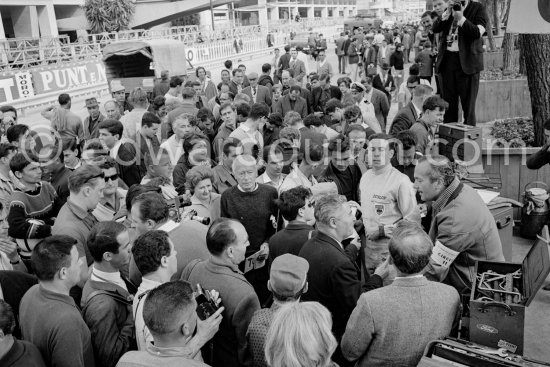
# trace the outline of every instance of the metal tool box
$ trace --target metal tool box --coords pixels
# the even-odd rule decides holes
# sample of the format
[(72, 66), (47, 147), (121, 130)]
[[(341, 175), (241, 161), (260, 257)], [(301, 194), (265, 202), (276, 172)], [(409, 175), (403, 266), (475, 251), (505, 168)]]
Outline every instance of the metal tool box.
[(438, 135), (439, 141), (438, 148), (439, 154), (449, 158), (466, 162), (468, 166), (473, 166), (481, 164), (482, 154), (482, 128), (458, 123), (448, 123), (446, 124), (440, 124), (438, 130)]
[[(529, 306), (550, 272), (550, 260), (547, 241), (539, 237), (534, 244), (521, 264), (516, 263), (485, 261), (477, 261), (475, 265), (476, 276), (472, 288), (469, 304), (469, 341), (495, 348), (502, 348), (519, 355), (523, 355), (524, 341), (525, 308)], [(516, 273), (509, 279), (503, 278), (497, 279), (499, 275), (511, 274)], [(512, 280), (513, 287), (506, 287)], [(490, 291), (499, 288), (494, 292)]]
[(435, 340), (429, 343), (425, 350), (424, 355), (418, 365), (418, 367), (454, 367), (458, 366), (469, 367), (515, 367), (520, 366), (527, 367), (535, 367), (550, 366), (549, 364), (510, 353), (501, 348), (496, 349), (459, 339), (450, 338), (446, 338), (442, 340)]

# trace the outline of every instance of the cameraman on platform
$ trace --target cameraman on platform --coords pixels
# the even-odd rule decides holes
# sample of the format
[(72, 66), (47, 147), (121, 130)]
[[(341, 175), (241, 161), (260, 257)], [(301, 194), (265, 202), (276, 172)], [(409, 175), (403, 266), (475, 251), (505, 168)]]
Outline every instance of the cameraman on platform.
[(464, 124), (476, 126), (475, 106), (479, 85), (480, 72), (483, 68), (483, 41), (482, 37), (486, 30), (488, 18), (485, 8), (479, 3), (468, 0), (449, 0), (446, 10), (434, 22), (431, 30), (435, 33), (440, 33), (440, 43), (436, 63), (436, 72), (441, 74), (442, 94), (443, 98), (450, 104), (446, 112), (444, 122), (458, 122), (458, 100), (460, 96), (464, 116)]

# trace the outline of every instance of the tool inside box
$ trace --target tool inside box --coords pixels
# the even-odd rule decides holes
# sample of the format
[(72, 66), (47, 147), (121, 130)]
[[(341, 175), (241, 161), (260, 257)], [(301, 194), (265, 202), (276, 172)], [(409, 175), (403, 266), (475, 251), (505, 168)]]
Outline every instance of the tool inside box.
[(475, 284), (475, 292), (472, 300), (487, 302), (501, 302), (507, 304), (523, 304), (525, 300), (524, 295), (524, 277), (521, 264), (512, 264), (489, 262), (478, 262)]

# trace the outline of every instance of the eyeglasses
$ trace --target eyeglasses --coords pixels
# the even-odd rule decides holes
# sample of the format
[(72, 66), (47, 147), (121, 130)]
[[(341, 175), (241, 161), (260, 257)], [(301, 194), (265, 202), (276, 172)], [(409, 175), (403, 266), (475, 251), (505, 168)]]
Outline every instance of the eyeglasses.
[(105, 177), (103, 172), (100, 173), (89, 178), (86, 182), (88, 182), (96, 178), (103, 178)]
[(117, 180), (119, 176), (118, 174), (113, 174), (115, 175), (108, 176), (104, 176), (105, 183), (108, 183), (109, 180), (113, 181)]

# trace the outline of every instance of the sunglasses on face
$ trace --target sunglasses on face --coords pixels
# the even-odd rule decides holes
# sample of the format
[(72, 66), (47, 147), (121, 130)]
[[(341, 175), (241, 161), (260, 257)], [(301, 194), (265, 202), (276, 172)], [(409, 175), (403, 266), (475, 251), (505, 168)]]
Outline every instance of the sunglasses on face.
[(104, 176), (105, 183), (108, 183), (109, 180), (113, 181), (117, 180), (119, 176), (118, 174), (113, 174), (115, 175), (108, 176)]

